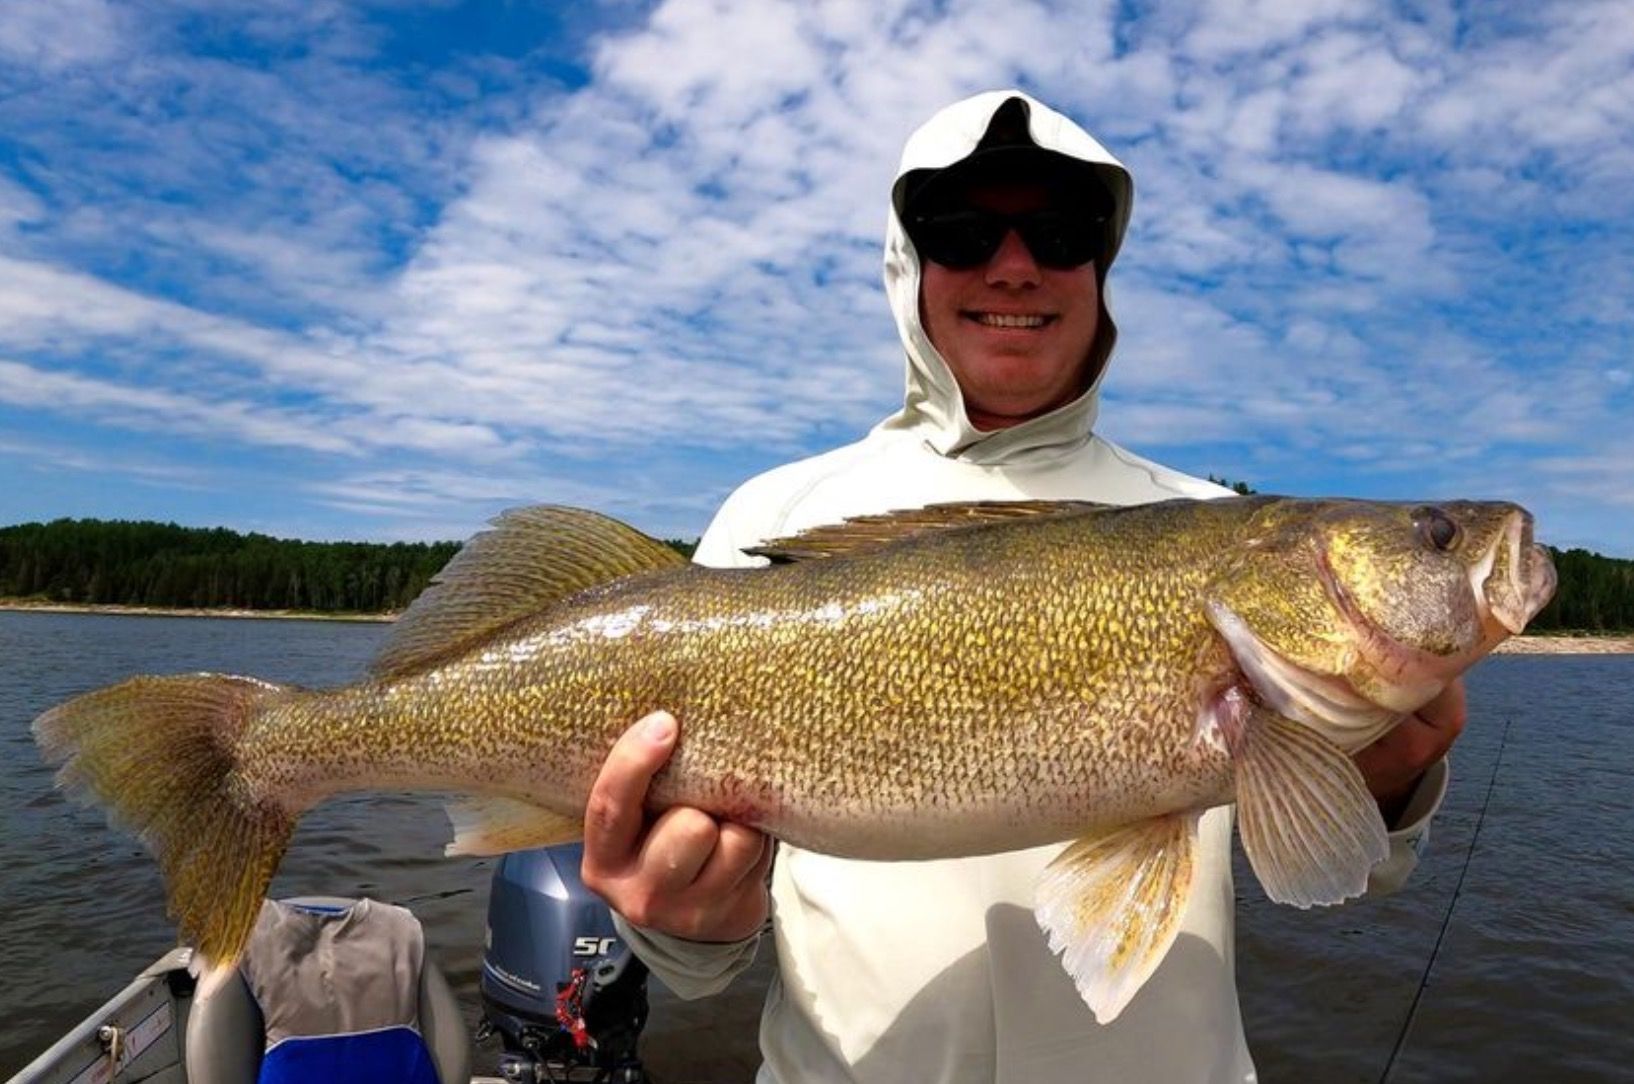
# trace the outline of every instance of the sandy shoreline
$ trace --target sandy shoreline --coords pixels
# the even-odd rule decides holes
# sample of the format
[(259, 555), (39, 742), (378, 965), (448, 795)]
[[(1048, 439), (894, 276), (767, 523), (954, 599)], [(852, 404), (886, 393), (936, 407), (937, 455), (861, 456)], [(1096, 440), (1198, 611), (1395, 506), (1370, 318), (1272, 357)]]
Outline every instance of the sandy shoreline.
[(1496, 649), (1494, 653), (1529, 654), (1634, 654), (1634, 635), (1564, 635), (1541, 634), (1523, 636), (1506, 641)]
[(147, 616), (270, 619), (367, 622), (389, 622), (395, 620), (396, 614), (337, 613), (291, 610), (263, 610), (216, 608), (178, 608), (92, 604), (53, 603), (11, 599), (0, 599), (0, 611)]
[[(341, 614), (310, 611), (176, 608), (52, 603), (0, 598), (0, 611), (15, 611), (127, 615), (344, 621), (365, 622), (392, 622), (397, 614)], [(1540, 634), (1510, 639), (1499, 646), (1494, 653), (1507, 654), (1634, 654), (1634, 635), (1574, 635)]]

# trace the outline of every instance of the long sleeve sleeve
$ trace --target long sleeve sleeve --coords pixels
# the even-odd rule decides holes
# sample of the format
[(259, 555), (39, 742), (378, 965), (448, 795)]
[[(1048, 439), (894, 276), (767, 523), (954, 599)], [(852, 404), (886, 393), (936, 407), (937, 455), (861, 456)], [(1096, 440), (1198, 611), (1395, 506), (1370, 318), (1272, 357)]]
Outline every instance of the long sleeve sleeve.
[(761, 935), (759, 931), (742, 941), (723, 943), (695, 942), (631, 924), (615, 912), (613, 916), (615, 927), (635, 953), (671, 991), (684, 1000), (692, 1000), (713, 995), (724, 989), (752, 963)]
[(1369, 896), (1388, 895), (1398, 890), (1406, 881), (1418, 864), (1419, 857), (1428, 842), (1431, 821), (1444, 799), (1450, 777), (1447, 761), (1443, 758), (1428, 769), (1398, 820), (1388, 833), (1389, 855), (1370, 872), (1367, 890)]

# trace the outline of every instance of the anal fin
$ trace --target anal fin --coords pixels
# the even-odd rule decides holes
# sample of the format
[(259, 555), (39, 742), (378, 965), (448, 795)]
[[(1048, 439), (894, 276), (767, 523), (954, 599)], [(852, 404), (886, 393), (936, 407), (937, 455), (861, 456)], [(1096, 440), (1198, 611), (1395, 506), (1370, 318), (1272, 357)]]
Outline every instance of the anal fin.
[(1259, 706), (1251, 711), (1237, 758), (1238, 830), (1248, 859), (1269, 899), (1300, 907), (1336, 903), (1364, 893), (1370, 869), (1388, 855), (1388, 840), (1383, 820), (1359, 770), (1343, 751), (1312, 729)]
[(1154, 818), (1123, 827), (1109, 834), (1077, 840), (1051, 862), (1040, 878), (1036, 892), (1035, 916), (1090, 1009), (1102, 1025), (1114, 1020), (1160, 964), (1177, 935), (1194, 874), (1199, 812), (1185, 812)]
[(482, 796), (449, 802), (447, 811), (454, 828), (454, 838), (444, 851), (448, 855), (495, 855), (577, 841), (583, 837), (582, 821), (522, 800), (504, 797)]

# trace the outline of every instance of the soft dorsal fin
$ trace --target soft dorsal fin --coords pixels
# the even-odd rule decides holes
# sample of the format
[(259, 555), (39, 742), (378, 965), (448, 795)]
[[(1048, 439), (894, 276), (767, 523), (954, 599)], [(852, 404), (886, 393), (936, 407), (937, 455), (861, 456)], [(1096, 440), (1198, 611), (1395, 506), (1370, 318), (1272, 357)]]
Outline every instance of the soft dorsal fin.
[(685, 565), (687, 560), (670, 547), (614, 519), (592, 511), (560, 506), (538, 506), (509, 510), (492, 521), (492, 527), (469, 540), (400, 618), (390, 639), (370, 669), (380, 680), (396, 677), (461, 652), (494, 631), (576, 593), (625, 576)]
[(769, 557), (775, 564), (838, 556), (878, 547), (935, 531), (976, 526), (997, 521), (1080, 512), (1111, 506), (1081, 501), (1016, 500), (937, 503), (920, 508), (852, 518), (837, 524), (820, 526), (792, 536), (775, 539), (743, 551), (751, 555)]

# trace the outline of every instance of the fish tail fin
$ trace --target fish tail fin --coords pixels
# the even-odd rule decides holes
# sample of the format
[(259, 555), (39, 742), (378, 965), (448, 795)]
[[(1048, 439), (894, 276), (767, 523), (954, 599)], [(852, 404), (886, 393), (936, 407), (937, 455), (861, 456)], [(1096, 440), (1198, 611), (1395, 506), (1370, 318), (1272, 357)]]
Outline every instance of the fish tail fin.
[(169, 677), (140, 677), (77, 697), (39, 716), (32, 728), (46, 759), (59, 763), (58, 786), (85, 794), (107, 808), (112, 819), (134, 829), (156, 856), (164, 874), (168, 912), (178, 923), (182, 936), (196, 947), (194, 972), (204, 973), (206, 993), (231, 973), (253, 929), (262, 900), (293, 831), (297, 813), (251, 792), (240, 770), (240, 738), (249, 723), (291, 690), (249, 678), (201, 674)]

